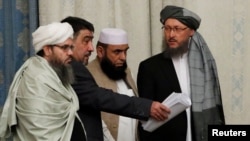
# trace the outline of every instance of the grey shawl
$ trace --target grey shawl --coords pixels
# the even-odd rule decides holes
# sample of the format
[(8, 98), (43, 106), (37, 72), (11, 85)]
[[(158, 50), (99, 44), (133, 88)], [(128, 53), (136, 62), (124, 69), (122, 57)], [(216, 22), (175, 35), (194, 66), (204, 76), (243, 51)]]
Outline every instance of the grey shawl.
[(207, 133), (208, 125), (217, 124), (225, 124), (224, 113), (223, 113), (221, 93), (216, 64), (214, 59), (205, 41), (201, 35), (197, 31), (193, 36), (190, 41), (188, 61), (189, 61), (190, 83), (191, 91), (192, 109), (191, 113), (193, 123), (192, 132), (194, 132), (193, 137), (197, 141), (207, 141), (208, 136)]

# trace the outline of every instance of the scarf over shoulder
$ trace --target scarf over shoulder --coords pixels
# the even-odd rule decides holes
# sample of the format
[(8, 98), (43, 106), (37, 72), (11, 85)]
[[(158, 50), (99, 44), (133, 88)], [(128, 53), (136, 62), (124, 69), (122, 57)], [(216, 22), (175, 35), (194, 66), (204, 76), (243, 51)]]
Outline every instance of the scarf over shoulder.
[(193, 131), (194, 129), (196, 141), (207, 140), (207, 125), (220, 124), (225, 124), (224, 113), (223, 113), (221, 93), (216, 64), (214, 59), (205, 41), (201, 35), (197, 31), (193, 36), (190, 41), (188, 60), (189, 62), (189, 68), (191, 89), (192, 111), (192, 117), (194, 122), (194, 126)]
[(10, 87), (8, 96), (4, 105), (2, 115), (0, 118), (0, 137), (3, 141), (5, 137), (9, 137), (13, 132), (13, 137), (14, 141), (18, 140), (33, 141), (47, 140), (56, 141), (70, 141), (74, 123), (75, 117), (79, 117), (76, 112), (79, 108), (79, 103), (76, 95), (74, 91), (70, 85), (68, 87), (64, 87), (57, 75), (44, 58), (38, 56), (34, 56), (27, 60), (17, 72), (12, 83)]
[[(208, 125), (217, 124), (224, 124), (225, 122), (223, 110), (222, 105), (221, 93), (216, 64), (214, 59), (205, 41), (201, 35), (197, 32), (195, 32), (193, 36), (190, 41), (189, 48), (188, 61), (189, 65), (191, 96), (192, 103), (191, 112), (191, 116), (193, 123), (192, 132), (194, 132), (193, 137), (197, 141), (207, 141), (208, 135)], [(196, 31), (200, 25), (201, 19), (197, 14), (185, 8), (171, 5), (168, 5), (162, 9), (160, 13), (160, 20), (163, 25), (168, 18), (172, 18), (176, 19), (185, 25), (192, 29)]]

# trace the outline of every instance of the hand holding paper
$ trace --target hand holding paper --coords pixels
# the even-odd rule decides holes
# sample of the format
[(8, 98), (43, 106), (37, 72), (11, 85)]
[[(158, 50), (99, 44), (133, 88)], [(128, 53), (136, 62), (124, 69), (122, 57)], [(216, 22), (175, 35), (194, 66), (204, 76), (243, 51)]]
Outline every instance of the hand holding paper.
[(161, 103), (170, 108), (171, 112), (166, 120), (162, 121), (156, 121), (156, 120), (151, 118), (147, 121), (146, 122), (142, 121), (142, 126), (144, 130), (151, 132), (153, 131), (162, 125), (167, 122), (180, 113), (186, 109), (191, 106), (191, 101), (189, 97), (186, 94), (178, 93), (173, 92), (173, 93), (166, 98), (166, 99)]
[(150, 115), (151, 118), (156, 120), (157, 121), (163, 121), (167, 119), (170, 112), (170, 109), (163, 104), (157, 101), (153, 101), (151, 106)]

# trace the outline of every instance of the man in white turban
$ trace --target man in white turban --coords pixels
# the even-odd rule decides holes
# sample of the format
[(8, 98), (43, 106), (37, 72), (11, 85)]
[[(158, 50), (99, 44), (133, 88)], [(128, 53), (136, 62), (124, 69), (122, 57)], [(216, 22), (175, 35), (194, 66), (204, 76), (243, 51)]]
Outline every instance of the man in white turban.
[[(33, 38), (33, 44), (36, 55), (27, 60), (16, 73), (13, 81), (10, 87), (8, 96), (4, 106), (2, 114), (0, 118), (0, 138), (3, 139), (9, 137), (12, 133), (14, 141), (39, 141), (43, 140), (52, 141), (86, 140), (85, 130), (81, 121), (76, 111), (79, 109), (79, 103), (76, 95), (71, 86), (74, 80), (74, 79), (70, 63), (72, 55), (73, 43), (72, 37), (73, 35), (73, 28), (67, 23), (52, 23), (44, 26), (41, 26), (32, 34)], [(74, 139), (73, 131), (76, 128), (80, 129), (82, 137), (77, 135), (78, 139)]]
[[(121, 94), (129, 96), (138, 96), (136, 85), (129, 67), (127, 65), (127, 51), (129, 50), (130, 46), (129, 46), (127, 33), (125, 30), (118, 28), (105, 28), (101, 30), (99, 38), (96, 47), (96, 52), (97, 54), (95, 59), (90, 62), (87, 66), (88, 69), (93, 76), (98, 85), (98, 86), (110, 89)], [(109, 137), (107, 131), (109, 130), (111, 134), (112, 139), (116, 141), (136, 141), (137, 137), (136, 130), (137, 123), (136, 119), (135, 119), (106, 112), (102, 112), (101, 115), (104, 122), (103, 127), (104, 137)], [(110, 137), (108, 141), (112, 141)], [(107, 127), (107, 129), (104, 128)]]

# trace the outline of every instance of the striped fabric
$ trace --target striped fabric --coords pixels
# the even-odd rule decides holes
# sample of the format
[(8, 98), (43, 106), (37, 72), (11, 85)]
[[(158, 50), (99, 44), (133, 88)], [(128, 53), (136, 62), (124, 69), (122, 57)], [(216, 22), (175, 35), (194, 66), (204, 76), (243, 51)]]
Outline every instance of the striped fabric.
[(194, 122), (194, 126), (193, 130), (196, 140), (197, 141), (203, 140), (207, 140), (207, 124), (224, 124), (225, 120), (222, 105), (222, 101), (220, 87), (217, 70), (216, 64), (214, 59), (205, 41), (201, 35), (197, 31), (191, 39), (189, 48), (190, 48), (188, 59), (189, 63), (190, 81), (191, 89), (192, 111), (192, 117)]

